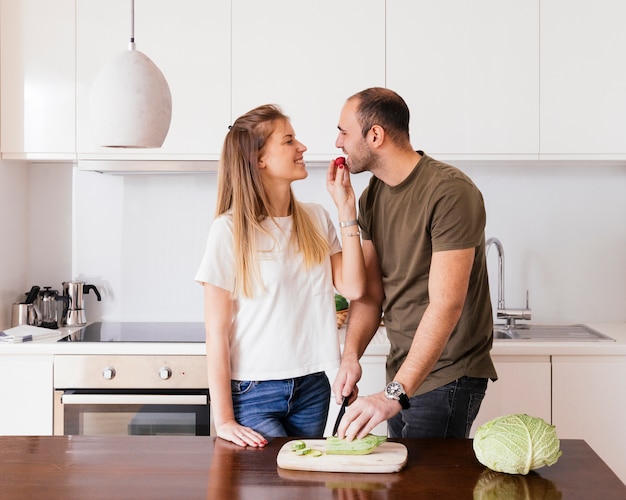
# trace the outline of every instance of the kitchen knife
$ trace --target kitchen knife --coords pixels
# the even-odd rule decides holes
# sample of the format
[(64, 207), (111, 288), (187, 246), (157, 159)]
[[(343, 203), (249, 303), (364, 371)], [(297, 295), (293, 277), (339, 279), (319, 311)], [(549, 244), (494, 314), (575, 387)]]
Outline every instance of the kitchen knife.
[(336, 436), (340, 422), (345, 412), (349, 397), (344, 396), (342, 400), (342, 403), (336, 420), (333, 429), (332, 436)]

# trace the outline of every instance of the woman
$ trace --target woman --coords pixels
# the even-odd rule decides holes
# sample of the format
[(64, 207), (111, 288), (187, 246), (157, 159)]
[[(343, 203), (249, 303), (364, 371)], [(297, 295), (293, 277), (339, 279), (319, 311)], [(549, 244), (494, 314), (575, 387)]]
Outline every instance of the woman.
[(334, 305), (334, 288), (349, 299), (359, 298), (364, 292), (365, 272), (356, 217), (356, 200), (346, 168), (328, 165), (327, 187), (337, 207), (343, 241), (343, 251), (329, 215), (320, 205), (298, 203), (292, 193), (291, 182), (307, 177), (303, 155), (307, 148), (297, 140), (289, 119), (275, 105), (266, 105), (255, 108), (237, 119), (228, 132), (224, 143), (218, 177), (218, 195), (216, 215), (210, 229), (205, 254), (195, 279), (204, 286), (204, 299), (209, 386), (214, 423), (218, 436), (242, 446), (264, 446), (270, 436), (321, 436), (326, 423), (330, 398), (330, 385), (324, 371), (338, 367), (340, 357)]

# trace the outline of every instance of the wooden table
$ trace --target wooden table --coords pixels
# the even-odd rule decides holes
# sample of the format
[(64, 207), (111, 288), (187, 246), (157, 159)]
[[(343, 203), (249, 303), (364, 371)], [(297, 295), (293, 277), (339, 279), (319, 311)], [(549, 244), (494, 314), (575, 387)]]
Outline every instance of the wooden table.
[(620, 499), (626, 499), (626, 487), (583, 440), (561, 440), (562, 455), (557, 464), (522, 476), (492, 473), (475, 459), (471, 440), (435, 440), (415, 439), (395, 440), (406, 445), (409, 451), (407, 467), (399, 473), (383, 474), (316, 473), (278, 469), (275, 456), (287, 439), (275, 439), (264, 449), (243, 449), (215, 437), (153, 437), (149, 436), (91, 437), (66, 436), (24, 437), (0, 436), (0, 499), (23, 499), (65, 498), (70, 499), (160, 499), (278, 500), (331, 499), (410, 499), (414, 498), (471, 499), (478, 485), (499, 486), (518, 492), (504, 498)]

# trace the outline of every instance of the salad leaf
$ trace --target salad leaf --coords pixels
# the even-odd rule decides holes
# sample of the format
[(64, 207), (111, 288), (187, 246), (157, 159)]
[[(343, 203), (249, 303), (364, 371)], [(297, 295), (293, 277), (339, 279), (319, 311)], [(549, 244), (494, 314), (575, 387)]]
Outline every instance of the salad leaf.
[(523, 414), (514, 414), (494, 419), (478, 428), (474, 437), (473, 446), (475, 454), (480, 463), (495, 471), (513, 474), (526, 474), (531, 470), (555, 464), (562, 453), (555, 427), (547, 423), (543, 419)]

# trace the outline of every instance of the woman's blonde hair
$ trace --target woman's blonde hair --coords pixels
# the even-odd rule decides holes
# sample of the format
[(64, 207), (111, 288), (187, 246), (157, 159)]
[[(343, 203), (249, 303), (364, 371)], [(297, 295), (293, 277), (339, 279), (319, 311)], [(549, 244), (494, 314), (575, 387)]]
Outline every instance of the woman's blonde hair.
[[(235, 270), (235, 297), (239, 296), (252, 297), (261, 283), (256, 244), (255, 232), (260, 232), (272, 236), (261, 224), (264, 220), (273, 216), (258, 166), (258, 163), (268, 139), (278, 124), (289, 120), (276, 105), (262, 105), (239, 117), (230, 128), (223, 145), (218, 175), (218, 188), (216, 217), (231, 211), (233, 222)], [(290, 239), (290, 247), (296, 251), (302, 252), (306, 269), (321, 263), (329, 253), (329, 243), (316, 225), (304, 206), (298, 203), (291, 191), (290, 212), (293, 218), (293, 229)]]

